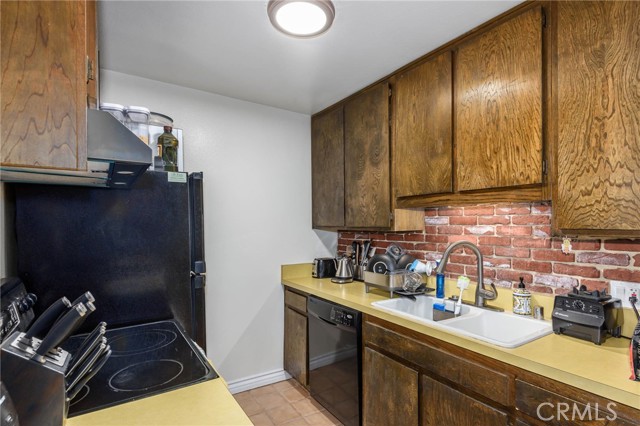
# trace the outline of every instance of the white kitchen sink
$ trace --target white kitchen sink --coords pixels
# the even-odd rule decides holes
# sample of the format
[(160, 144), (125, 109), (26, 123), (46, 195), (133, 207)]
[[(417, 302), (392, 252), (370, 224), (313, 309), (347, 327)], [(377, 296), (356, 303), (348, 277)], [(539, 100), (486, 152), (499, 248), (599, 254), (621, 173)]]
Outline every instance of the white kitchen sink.
[(415, 301), (403, 298), (373, 302), (372, 305), (386, 311), (408, 319), (427, 324), (435, 328), (470, 337), (503, 347), (514, 348), (549, 334), (553, 331), (550, 322), (520, 316), (510, 313), (493, 311), (462, 304), (460, 316), (439, 321), (433, 321), (433, 305), (435, 298), (430, 296), (417, 296)]

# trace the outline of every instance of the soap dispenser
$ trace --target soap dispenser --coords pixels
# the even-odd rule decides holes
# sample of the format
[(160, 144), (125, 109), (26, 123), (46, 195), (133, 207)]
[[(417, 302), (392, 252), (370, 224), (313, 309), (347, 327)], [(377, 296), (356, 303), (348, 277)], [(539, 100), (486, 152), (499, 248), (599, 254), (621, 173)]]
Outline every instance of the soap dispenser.
[(513, 313), (521, 315), (531, 315), (531, 293), (526, 289), (524, 284), (523, 277), (520, 277), (520, 282), (517, 287), (513, 292)]

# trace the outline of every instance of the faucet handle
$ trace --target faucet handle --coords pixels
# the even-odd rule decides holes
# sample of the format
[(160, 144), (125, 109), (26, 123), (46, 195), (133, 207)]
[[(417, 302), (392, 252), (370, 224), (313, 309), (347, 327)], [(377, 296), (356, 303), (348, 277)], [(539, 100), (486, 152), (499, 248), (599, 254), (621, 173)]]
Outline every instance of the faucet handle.
[(497, 297), (498, 292), (494, 284), (492, 283), (490, 284), (491, 290), (486, 289), (484, 288), (480, 288), (480, 292), (482, 296), (485, 300), (495, 300)]

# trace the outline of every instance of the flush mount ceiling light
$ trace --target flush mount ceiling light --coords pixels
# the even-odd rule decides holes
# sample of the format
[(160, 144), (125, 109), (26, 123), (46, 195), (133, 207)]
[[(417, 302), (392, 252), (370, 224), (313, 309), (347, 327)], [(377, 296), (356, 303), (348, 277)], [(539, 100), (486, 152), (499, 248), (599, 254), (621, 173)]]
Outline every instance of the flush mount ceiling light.
[(330, 0), (270, 0), (268, 4), (268, 15), (273, 26), (281, 32), (290, 36), (301, 38), (310, 38), (321, 34), (327, 31), (330, 27), (334, 19), (335, 11), (333, 4)]

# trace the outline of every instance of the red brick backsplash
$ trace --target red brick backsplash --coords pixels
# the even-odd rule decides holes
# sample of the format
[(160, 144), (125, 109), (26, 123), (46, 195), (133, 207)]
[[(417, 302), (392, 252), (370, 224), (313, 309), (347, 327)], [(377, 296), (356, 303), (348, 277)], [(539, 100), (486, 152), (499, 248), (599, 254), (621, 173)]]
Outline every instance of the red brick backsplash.
[[(517, 284), (522, 276), (529, 290), (540, 293), (559, 294), (567, 293), (575, 285), (584, 285), (589, 289), (609, 289), (609, 280), (640, 282), (640, 240), (616, 239), (580, 239), (571, 241), (571, 253), (565, 254), (561, 251), (562, 239), (551, 237), (551, 207), (549, 203), (525, 203), (425, 209), (424, 228), (422, 232), (378, 232), (340, 231), (338, 235), (338, 253), (344, 253), (353, 240), (372, 240), (377, 253), (383, 253), (389, 244), (398, 244), (419, 260), (439, 260), (448, 245), (459, 240), (471, 241), (479, 246), (484, 258), (485, 283), (493, 283), (498, 286), (511, 287)], [(454, 278), (464, 274), (473, 279), (477, 277), (475, 256), (466, 248), (452, 253), (446, 269), (447, 277)]]

